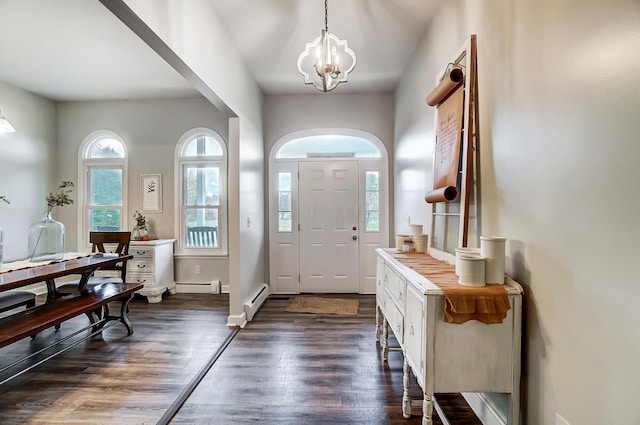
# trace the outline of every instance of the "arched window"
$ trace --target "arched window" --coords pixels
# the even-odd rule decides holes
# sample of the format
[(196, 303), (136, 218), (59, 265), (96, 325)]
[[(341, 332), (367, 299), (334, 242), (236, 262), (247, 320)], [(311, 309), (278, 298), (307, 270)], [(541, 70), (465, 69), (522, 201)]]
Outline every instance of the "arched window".
[(221, 136), (211, 129), (198, 128), (185, 133), (176, 146), (176, 191), (178, 198), (176, 213), (176, 233), (178, 241), (177, 248), (179, 253), (201, 255), (223, 255), (227, 254), (226, 240), (226, 146)]
[(325, 134), (327, 135), (318, 135), (299, 137), (291, 140), (282, 145), (276, 154), (276, 159), (336, 157), (375, 158), (380, 158), (381, 154), (380, 150), (372, 141), (359, 137), (347, 135)]
[(86, 137), (81, 146), (80, 151), (81, 167), (79, 179), (79, 192), (82, 196), (80, 204), (81, 213), (82, 232), (79, 238), (80, 246), (86, 248), (89, 244), (88, 236), (90, 231), (117, 231), (127, 228), (125, 198), (126, 200), (127, 152), (125, 143), (116, 133), (105, 130), (99, 130)]

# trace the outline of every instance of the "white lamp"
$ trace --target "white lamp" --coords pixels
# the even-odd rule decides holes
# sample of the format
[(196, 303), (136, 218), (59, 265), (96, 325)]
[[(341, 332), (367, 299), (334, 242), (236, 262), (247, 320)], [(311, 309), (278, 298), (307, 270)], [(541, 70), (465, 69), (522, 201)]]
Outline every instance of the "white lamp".
[(0, 112), (0, 134), (3, 133), (12, 133), (16, 131), (12, 124), (10, 123), (1, 111)]
[[(348, 46), (346, 40), (341, 40), (336, 36), (328, 31), (328, 0), (325, 0), (325, 26), (320, 35), (312, 42), (306, 44), (305, 49), (299, 56), (297, 62), (298, 71), (305, 77), (305, 84), (311, 84), (317, 89), (324, 92), (328, 92), (337, 87), (339, 83), (347, 82), (347, 76), (354, 68), (356, 64), (356, 58), (355, 54)], [(343, 65), (343, 70), (340, 65), (341, 61)]]

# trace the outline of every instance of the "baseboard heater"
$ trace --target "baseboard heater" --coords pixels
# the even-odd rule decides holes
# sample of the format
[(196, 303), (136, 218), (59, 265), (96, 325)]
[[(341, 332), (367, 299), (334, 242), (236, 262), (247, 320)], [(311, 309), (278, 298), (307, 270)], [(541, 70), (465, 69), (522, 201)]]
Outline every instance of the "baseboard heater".
[(254, 292), (250, 298), (249, 302), (245, 303), (244, 308), (247, 321), (251, 321), (257, 312), (269, 296), (269, 287), (266, 283), (262, 283)]

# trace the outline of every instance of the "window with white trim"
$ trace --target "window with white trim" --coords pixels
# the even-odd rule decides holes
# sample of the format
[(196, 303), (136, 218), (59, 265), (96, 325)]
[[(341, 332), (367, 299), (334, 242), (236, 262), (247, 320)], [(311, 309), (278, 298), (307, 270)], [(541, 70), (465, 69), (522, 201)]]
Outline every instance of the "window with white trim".
[(278, 232), (292, 232), (292, 191), (291, 172), (280, 172), (278, 175)]
[(204, 255), (226, 255), (226, 147), (221, 136), (212, 130), (204, 128), (199, 128), (187, 132), (181, 139), (177, 147), (176, 170), (179, 206), (176, 216), (178, 224), (176, 231), (178, 242), (178, 252), (183, 254)]
[(93, 133), (86, 138), (81, 147), (80, 153), (81, 159), (81, 169), (79, 185), (82, 230), (80, 237), (80, 246), (85, 247), (89, 246), (89, 231), (119, 231), (127, 228), (126, 209), (124, 202), (126, 184), (127, 152), (125, 143), (117, 134), (106, 130), (101, 130)]
[(380, 231), (380, 200), (379, 177), (379, 171), (366, 171), (365, 174), (365, 219), (365, 231)]

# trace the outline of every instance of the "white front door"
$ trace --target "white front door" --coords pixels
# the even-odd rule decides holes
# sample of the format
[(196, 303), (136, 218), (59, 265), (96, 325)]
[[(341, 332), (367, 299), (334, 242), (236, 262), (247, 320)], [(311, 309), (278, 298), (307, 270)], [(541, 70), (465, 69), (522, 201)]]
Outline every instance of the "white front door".
[(359, 293), (359, 254), (358, 227), (359, 223), (358, 202), (359, 197), (358, 182), (358, 163), (354, 161), (343, 161), (339, 162), (299, 162), (299, 230), (300, 292), (349, 293)]

